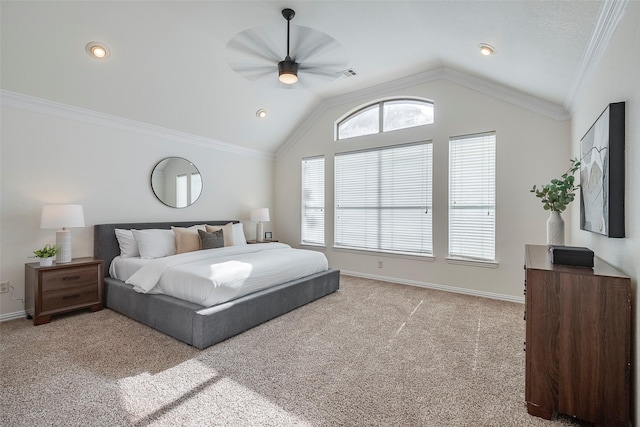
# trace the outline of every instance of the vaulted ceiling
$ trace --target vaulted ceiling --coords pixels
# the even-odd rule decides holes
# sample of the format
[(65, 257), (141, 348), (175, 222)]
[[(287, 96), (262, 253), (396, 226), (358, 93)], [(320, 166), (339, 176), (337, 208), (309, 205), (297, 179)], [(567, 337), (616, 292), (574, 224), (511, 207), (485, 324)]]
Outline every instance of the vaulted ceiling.
[[(561, 110), (570, 110), (577, 88), (593, 58), (607, 5), (601, 1), (182, 1), (1, 1), (1, 89), (158, 126), (256, 150), (275, 152), (319, 105), (329, 99), (435, 69), (445, 69), (536, 98)], [(292, 57), (302, 58), (298, 84), (287, 86), (278, 82), (276, 61), (286, 56), (286, 22), (281, 13), (285, 7), (296, 10), (291, 25)], [(93, 40), (107, 45), (111, 55), (102, 61), (89, 56), (84, 47)], [(320, 76), (304, 71), (304, 64), (325, 66), (330, 76)], [(478, 44), (487, 42), (496, 49), (494, 56), (481, 56)], [(348, 77), (339, 72), (351, 68), (357, 75)], [(255, 116), (260, 108), (268, 113), (263, 120)]]

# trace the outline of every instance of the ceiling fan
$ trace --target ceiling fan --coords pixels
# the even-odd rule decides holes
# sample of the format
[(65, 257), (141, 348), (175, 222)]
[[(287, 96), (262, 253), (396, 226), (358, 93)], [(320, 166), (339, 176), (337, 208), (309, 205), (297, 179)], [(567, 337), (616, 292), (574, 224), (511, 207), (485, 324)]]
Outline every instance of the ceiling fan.
[(287, 55), (284, 60), (278, 63), (279, 79), (282, 83), (289, 84), (295, 84), (298, 80), (297, 73), (298, 75), (299, 64), (290, 58), (290, 22), (295, 15), (295, 11), (288, 8), (282, 9), (282, 14), (287, 22)]
[(299, 85), (311, 86), (323, 81), (339, 78), (347, 67), (346, 50), (334, 39), (325, 33), (304, 26), (293, 26), (293, 38), (291, 22), (295, 15), (295, 11), (286, 7), (281, 13), (287, 22), (286, 53), (282, 51), (281, 27), (268, 26), (252, 28), (239, 33), (230, 40), (226, 47), (227, 60), (232, 69), (247, 79), (280, 82), (279, 87), (292, 88)]

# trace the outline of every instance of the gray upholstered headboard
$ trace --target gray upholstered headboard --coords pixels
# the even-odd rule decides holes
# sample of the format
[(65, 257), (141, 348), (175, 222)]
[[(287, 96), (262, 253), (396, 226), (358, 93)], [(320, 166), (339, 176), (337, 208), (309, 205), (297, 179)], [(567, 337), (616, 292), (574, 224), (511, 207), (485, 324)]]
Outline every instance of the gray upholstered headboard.
[(94, 257), (104, 260), (104, 267), (105, 276), (107, 276), (112, 259), (120, 254), (120, 250), (118, 242), (115, 235), (115, 228), (128, 229), (169, 229), (173, 226), (182, 227), (187, 227), (200, 224), (219, 225), (224, 225), (230, 222), (238, 223), (238, 220), (228, 220), (224, 221), (216, 220), (209, 220), (205, 221), (171, 222), (139, 223), (100, 224), (94, 225)]

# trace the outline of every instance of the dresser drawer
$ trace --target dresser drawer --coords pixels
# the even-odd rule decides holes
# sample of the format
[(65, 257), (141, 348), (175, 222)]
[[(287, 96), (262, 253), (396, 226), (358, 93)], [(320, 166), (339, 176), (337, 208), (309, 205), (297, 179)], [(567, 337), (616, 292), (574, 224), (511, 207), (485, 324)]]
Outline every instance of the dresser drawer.
[(42, 271), (42, 289), (43, 295), (49, 292), (90, 285), (95, 286), (99, 273), (99, 269), (97, 265), (83, 266), (47, 271)]
[(53, 291), (43, 292), (42, 297), (42, 311), (45, 312), (82, 304), (95, 303), (100, 301), (97, 284), (90, 284), (86, 285), (59, 289)]

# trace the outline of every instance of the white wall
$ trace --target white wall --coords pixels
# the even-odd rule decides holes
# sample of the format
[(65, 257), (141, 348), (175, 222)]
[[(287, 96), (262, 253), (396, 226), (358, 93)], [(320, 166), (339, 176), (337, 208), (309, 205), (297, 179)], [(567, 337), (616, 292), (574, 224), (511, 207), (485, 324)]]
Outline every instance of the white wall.
[[(220, 150), (196, 137), (191, 144), (188, 136), (126, 121), (95, 119), (89, 111), (86, 120), (77, 120), (85, 115), (81, 112), (69, 118), (8, 106), (3, 101), (1, 139), (1, 208), (0, 277), (2, 281), (9, 280), (14, 289), (12, 296), (24, 299), (24, 263), (38, 261), (27, 257), (46, 243), (55, 243), (55, 230), (39, 229), (41, 212), (43, 204), (76, 203), (84, 206), (86, 228), (72, 229), (73, 257), (93, 255), (93, 224), (120, 222), (220, 219), (239, 219), (244, 222), (246, 238), (255, 238), (255, 223), (248, 220), (251, 207), (272, 207), (274, 161), (266, 155)], [(155, 198), (150, 186), (151, 171), (158, 161), (169, 156), (183, 157), (193, 162), (203, 175), (203, 193), (193, 206), (181, 209), (167, 207)], [(24, 304), (6, 294), (0, 294), (0, 320), (17, 316), (24, 310)]]
[[(393, 90), (371, 99), (394, 96), (417, 96), (433, 100), (435, 104), (435, 124), (422, 127), (336, 142), (333, 138), (334, 121), (345, 113), (367, 101), (351, 102), (328, 108), (303, 135), (298, 142), (278, 157), (276, 168), (276, 208), (278, 215), (276, 224), (280, 238), (291, 244), (300, 243), (300, 185), (301, 157), (326, 155), (326, 253), (331, 267), (367, 276), (392, 278), (396, 281), (420, 285), (439, 285), (471, 293), (522, 301), (524, 243), (545, 244), (547, 215), (538, 199), (529, 191), (533, 184), (543, 184), (567, 171), (570, 155), (570, 126), (568, 121), (557, 121), (443, 79), (421, 84), (401, 90)], [(434, 145), (434, 204), (433, 223), (435, 262), (382, 255), (372, 255), (333, 249), (333, 157), (335, 153), (375, 146), (382, 146), (421, 140), (432, 140)], [(492, 130), (497, 132), (497, 257), (499, 264), (497, 269), (447, 264), (448, 158), (448, 137)], [(378, 260), (383, 260), (383, 269), (377, 268)]]
[(573, 225), (571, 229), (571, 240), (574, 245), (590, 247), (600, 257), (622, 270), (632, 278), (632, 302), (633, 322), (632, 355), (634, 375), (632, 382), (635, 393), (633, 405), (636, 409), (634, 425), (640, 426), (640, 414), (637, 409), (640, 405), (640, 359), (640, 346), (637, 335), (640, 325), (638, 318), (638, 279), (640, 275), (640, 30), (640, 2), (631, 1), (613, 36), (607, 49), (590, 80), (584, 82), (584, 90), (578, 94), (576, 105), (572, 120), (572, 149), (575, 156), (580, 156), (580, 140), (609, 103), (624, 101), (626, 109), (625, 216), (626, 238), (620, 239), (610, 238), (579, 230), (579, 210), (573, 210)]

